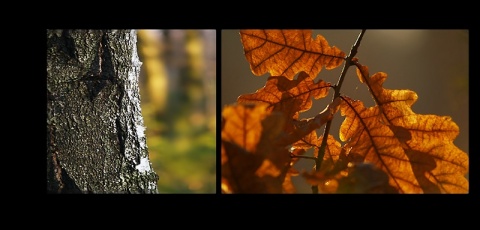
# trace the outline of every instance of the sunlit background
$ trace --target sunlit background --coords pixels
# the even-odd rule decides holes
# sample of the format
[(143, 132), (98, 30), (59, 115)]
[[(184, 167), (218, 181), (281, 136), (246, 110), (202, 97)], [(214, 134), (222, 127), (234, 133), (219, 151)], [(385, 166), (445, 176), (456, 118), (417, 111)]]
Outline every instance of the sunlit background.
[[(383, 86), (389, 89), (409, 89), (415, 91), (418, 95), (418, 101), (411, 106), (414, 113), (421, 114), (435, 114), (441, 116), (451, 116), (453, 120), (460, 128), (460, 133), (454, 141), (455, 145), (468, 154), (469, 150), (469, 39), (468, 30), (367, 30), (360, 45), (357, 56), (361, 64), (369, 67), (370, 74), (381, 72), (387, 73), (387, 78)], [(238, 30), (222, 30), (221, 53), (222, 58), (221, 75), (221, 103), (222, 107), (236, 102), (237, 97), (242, 94), (253, 93), (265, 85), (268, 74), (261, 76), (256, 76), (251, 72), (249, 64), (245, 58)], [(313, 30), (313, 36), (320, 34), (325, 37), (330, 46), (336, 46), (347, 54), (355, 42), (361, 30)], [(355, 72), (355, 68), (350, 68), (341, 89), (342, 93), (355, 99), (361, 100), (367, 106), (373, 106), (374, 102), (365, 85), (359, 82)], [(315, 100), (311, 110), (300, 114), (301, 118), (313, 117), (324, 109), (331, 100), (333, 89), (325, 100)], [(321, 79), (334, 84), (338, 81), (343, 65), (331, 71), (323, 69), (315, 80)], [(291, 178), (299, 193), (311, 193), (311, 187), (299, 176)], [(339, 141), (338, 134), (340, 125), (344, 118), (337, 112), (332, 123), (331, 133)], [(301, 159), (295, 166), (299, 171), (306, 170), (311, 170), (314, 164), (311, 160)], [(317, 131), (318, 136), (323, 132), (323, 128)]]
[(158, 184), (159, 193), (216, 193), (216, 53), (216, 30), (138, 30), (138, 51), (142, 66), (139, 80), (142, 112), (146, 129), (147, 143), (152, 165), (159, 177)]

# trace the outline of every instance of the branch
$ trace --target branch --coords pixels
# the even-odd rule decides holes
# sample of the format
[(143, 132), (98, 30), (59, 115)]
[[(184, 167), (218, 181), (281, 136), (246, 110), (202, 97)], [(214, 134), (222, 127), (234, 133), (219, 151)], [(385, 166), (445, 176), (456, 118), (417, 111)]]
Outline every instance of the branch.
[(308, 156), (293, 155), (289, 156), (292, 158), (300, 158), (309, 159), (316, 160), (316, 157)]
[[(352, 60), (358, 52), (358, 48), (363, 37), (365, 33), (366, 29), (362, 29), (362, 30), (353, 46), (352, 47), (349, 54), (346, 58), (346, 60), (339, 79), (337, 83), (334, 87), (335, 92), (333, 97), (332, 102), (340, 96), (340, 90), (348, 69), (351, 65), (355, 65)], [(317, 158), (315, 162), (316, 171), (319, 171), (322, 163), (326, 148), (329, 131), (331, 126), (332, 120), (329, 120), (326, 125), (324, 130), (322, 142), (319, 150)], [(317, 194), (318, 192), (318, 185), (312, 185), (312, 193)]]

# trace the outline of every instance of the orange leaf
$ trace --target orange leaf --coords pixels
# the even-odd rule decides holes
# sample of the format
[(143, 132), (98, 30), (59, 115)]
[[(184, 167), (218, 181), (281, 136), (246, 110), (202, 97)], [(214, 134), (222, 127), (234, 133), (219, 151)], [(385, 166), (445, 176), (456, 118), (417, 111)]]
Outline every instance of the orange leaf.
[(290, 154), (284, 146), (276, 143), (283, 134), (283, 129), (285, 121), (284, 113), (267, 111), (265, 105), (237, 105), (224, 108), (222, 115), (222, 160), (222, 191), (225, 193), (282, 193), (282, 186), (286, 174), (290, 167)]
[(270, 153), (265, 157), (260, 154), (256, 154), (247, 152), (238, 146), (227, 141), (222, 140), (222, 163), (221, 167), (222, 183), (222, 189), (223, 193), (282, 193), (283, 185), (287, 172), (290, 168), (289, 163), (290, 158), (288, 152), (289, 151), (279, 149), (275, 152)]
[(282, 137), (283, 138), (277, 143), (281, 143), (285, 146), (294, 143), (294, 147), (301, 148), (297, 145), (302, 145), (301, 149), (306, 147), (306, 145), (301, 144), (297, 141), (301, 140), (301, 142), (311, 146), (319, 146), (316, 144), (319, 140), (312, 140), (312, 137), (316, 136), (315, 130), (319, 128), (324, 124), (325, 124), (333, 118), (333, 114), (338, 110), (339, 105), (341, 101), (339, 97), (331, 103), (321, 112), (314, 117), (313, 118), (303, 119), (299, 121), (295, 121), (288, 124), (293, 124), (293, 129), (290, 129), (290, 126), (285, 127), (285, 131), (289, 134)]
[(345, 97), (340, 107), (342, 115), (346, 116), (340, 130), (340, 140), (349, 142), (344, 146), (353, 154), (363, 157), (364, 161), (372, 163), (389, 175), (389, 184), (403, 193), (468, 193), (468, 182), (464, 175), (468, 172), (468, 155), (456, 147), (453, 143), (454, 138), (459, 134), (458, 126), (449, 117), (433, 115), (422, 115), (416, 114), (411, 110), (411, 106), (418, 98), (415, 92), (408, 90), (394, 90), (384, 89), (382, 85), (386, 78), (386, 73), (377, 73), (370, 77), (366, 76), (368, 68), (357, 64), (361, 71), (356, 71), (359, 76), (369, 88), (377, 105), (366, 109), (362, 102), (349, 99)]
[(291, 179), (292, 175), (293, 174), (288, 173), (287, 174), (284, 181), (282, 186), (284, 193), (289, 194), (293, 194), (297, 191), (296, 190)]
[(312, 97), (319, 99), (326, 97), (328, 95), (328, 91), (331, 85), (321, 80), (317, 83), (314, 83), (312, 79), (305, 72), (301, 72), (296, 80), (290, 80), (282, 76), (276, 77), (269, 77), (265, 86), (253, 94), (249, 94), (241, 95), (237, 100), (238, 103), (255, 103), (268, 105), (268, 110), (283, 111), (289, 117), (296, 119), (298, 118), (299, 112), (303, 112), (309, 110), (312, 105)]
[(240, 147), (230, 142), (222, 140), (222, 163), (221, 167), (222, 181), (222, 190), (225, 193), (261, 193), (268, 189), (266, 184), (259, 178), (255, 176), (255, 172), (261, 164), (263, 160), (262, 157), (254, 154), (250, 154)]
[[(345, 155), (344, 151), (346, 151), (341, 147), (341, 143), (336, 140), (335, 139), (332, 135), (328, 135), (326, 149), (325, 148), (325, 153), (323, 158), (323, 162), (321, 166), (321, 170), (319, 171), (332, 171), (340, 157)], [(314, 156), (318, 158), (318, 148), (316, 148), (314, 152)], [(318, 142), (321, 143), (323, 139), (323, 135), (318, 138)], [(343, 160), (346, 162), (346, 159)]]
[[(303, 137), (298, 141), (293, 144), (292, 147), (296, 149), (309, 149), (313, 147), (317, 147), (319, 146), (319, 142), (317, 138), (317, 135), (316, 130), (313, 130), (312, 132), (308, 134)], [(308, 121), (302, 120), (303, 122), (307, 122)]]
[(244, 149), (249, 152), (256, 152), (256, 147), (260, 139), (261, 134), (263, 129), (261, 123), (261, 122), (269, 113), (265, 113), (266, 106), (244, 105), (246, 106), (229, 106), (225, 108), (222, 113), (222, 116), (226, 118), (222, 133), (222, 139), (233, 143)]
[(315, 78), (324, 65), (326, 69), (332, 69), (338, 67), (343, 61), (346, 55), (335, 46), (331, 47), (323, 36), (318, 35), (314, 41), (311, 30), (241, 30), (240, 33), (245, 55), (250, 65), (252, 71), (255, 75), (259, 76), (269, 72), (273, 76), (284, 76), (289, 79), (293, 79), (296, 73), (304, 70), (311, 78)]
[(382, 121), (383, 117), (378, 106), (369, 108), (365, 108), (362, 102), (352, 100), (348, 98), (341, 104), (341, 113), (346, 117), (340, 128), (340, 140), (349, 142), (344, 147), (348, 149), (351, 148), (350, 152), (363, 156), (363, 160), (374, 164), (386, 172), (390, 177), (392, 185), (401, 191), (408, 193), (418, 193), (422, 192), (413, 174), (407, 172), (413, 172), (408, 158), (405, 153), (399, 140), (388, 126), (384, 125)]
[[(327, 145), (326, 151), (324, 156), (324, 160), (330, 159), (334, 162), (336, 162), (339, 158), (340, 154), (342, 150), (341, 145), (341, 143), (335, 140), (335, 139), (332, 135), (328, 135), (327, 141)], [(318, 138), (318, 142), (321, 143), (323, 139), (323, 135)], [(319, 156), (318, 155), (318, 151), (315, 151), (314, 154), (315, 157)]]

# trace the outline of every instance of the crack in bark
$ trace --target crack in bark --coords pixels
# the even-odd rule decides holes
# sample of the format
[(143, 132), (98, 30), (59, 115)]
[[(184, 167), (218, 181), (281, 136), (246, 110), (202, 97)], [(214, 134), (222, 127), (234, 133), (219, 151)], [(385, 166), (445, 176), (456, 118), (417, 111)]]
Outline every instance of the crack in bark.
[[(64, 187), (64, 184), (62, 178), (62, 173), (61, 175), (62, 170), (58, 158), (58, 150), (56, 149), (54, 131), (54, 125), (50, 124), (51, 125), (47, 125), (48, 133), (48, 142), (49, 146), (48, 147), (51, 151), (51, 160), (53, 164), (53, 171), (55, 180), (58, 182), (58, 187), (57, 192), (60, 193)], [(53, 102), (54, 101), (49, 99), (52, 99), (47, 97), (47, 101), (53, 104)], [(50, 96), (53, 98), (53, 95)], [(53, 105), (51, 106), (54, 107)], [(50, 187), (49, 190), (51, 189)]]
[(58, 152), (59, 151), (54, 150), (52, 153), (52, 159), (54, 166), (55, 179), (56, 179), (59, 185), (57, 192), (60, 194), (64, 187), (64, 184), (62, 180), (62, 169), (57, 158)]
[(63, 51), (71, 58), (76, 60), (77, 62), (79, 61), (76, 46), (74, 40), (70, 34), (70, 30), (63, 30), (62, 33), (62, 35), (64, 46), (61, 47), (64, 47)]
[(113, 74), (115, 71), (113, 66), (112, 57), (108, 44), (107, 34), (104, 32), (101, 36), (98, 46), (98, 54), (92, 62), (90, 66), (90, 70), (78, 81), (86, 82), (88, 93), (88, 97), (92, 102), (106, 86), (110, 84), (114, 84), (117, 82), (115, 74)]
[(125, 155), (125, 140), (124, 135), (125, 137), (125, 132), (122, 127), (119, 117), (117, 117), (115, 121), (116, 125), (118, 141), (119, 142), (120, 152), (123, 155)]

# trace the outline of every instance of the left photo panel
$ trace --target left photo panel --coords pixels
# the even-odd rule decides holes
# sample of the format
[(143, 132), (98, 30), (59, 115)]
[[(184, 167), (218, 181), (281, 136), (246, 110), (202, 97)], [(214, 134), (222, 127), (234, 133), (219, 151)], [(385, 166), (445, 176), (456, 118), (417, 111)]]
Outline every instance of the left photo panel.
[(46, 168), (47, 176), (46, 191), (50, 194), (216, 194), (216, 30), (151, 30), (71, 30), (49, 29), (45, 32), (47, 37), (46, 68), (46, 108), (47, 116), (46, 127), (47, 154)]

